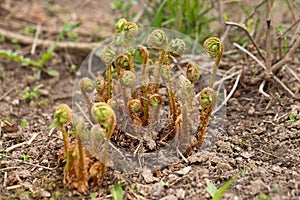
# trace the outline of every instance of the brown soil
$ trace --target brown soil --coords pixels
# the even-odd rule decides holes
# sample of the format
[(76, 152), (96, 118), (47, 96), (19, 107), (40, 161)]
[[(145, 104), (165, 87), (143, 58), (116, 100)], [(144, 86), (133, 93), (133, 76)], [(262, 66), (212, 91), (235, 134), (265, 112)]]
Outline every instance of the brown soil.
[[(33, 78), (36, 72), (27, 67), (23, 67), (18, 63), (0, 57), (0, 74), (4, 73), (4, 78), (0, 78), (0, 121), (10, 117), (12, 126), (3, 127), (0, 136), (0, 199), (68, 199), (90, 199), (90, 194), (94, 193), (97, 198), (112, 199), (108, 188), (121, 180), (126, 180), (122, 186), (125, 192), (124, 199), (137, 199), (141, 197), (148, 199), (211, 199), (206, 191), (207, 181), (211, 181), (219, 188), (243, 169), (244, 173), (240, 175), (224, 195), (224, 199), (234, 199), (235, 195), (239, 199), (261, 199), (264, 194), (270, 196), (274, 199), (284, 199), (288, 200), (300, 198), (300, 120), (290, 121), (289, 116), (292, 112), (295, 116), (300, 115), (300, 101), (292, 98), (274, 80), (268, 80), (264, 89), (271, 97), (267, 98), (258, 93), (258, 85), (251, 86), (247, 84), (254, 76), (246, 66), (257, 67), (256, 63), (249, 60), (245, 61), (242, 53), (223, 58), (221, 69), (228, 70), (232, 67), (245, 65), (245, 73), (232, 98), (228, 101), (224, 128), (212, 149), (196, 152), (188, 158), (188, 164), (184, 161), (167, 166), (155, 172), (148, 172), (129, 174), (109, 168), (103, 186), (91, 188), (87, 194), (82, 194), (63, 184), (63, 165), (59, 160), (63, 142), (57, 131), (50, 132), (48, 128), (51, 123), (54, 109), (59, 103), (66, 103), (71, 106), (73, 85), (76, 76), (69, 71), (72, 64), (80, 65), (87, 54), (60, 50), (54, 53), (53, 58), (45, 65), (49, 69), (57, 69), (60, 73), (60, 77), (51, 77), (43, 73), (39, 81)], [(19, 31), (26, 26), (35, 27), (37, 21), (41, 22), (43, 30), (41, 38), (55, 40), (57, 34), (63, 25), (63, 19), (82, 21), (82, 26), (75, 31), (80, 35), (79, 42), (90, 42), (93, 36), (102, 39), (108, 36), (114, 23), (114, 17), (110, 12), (109, 1), (102, 5), (89, 1), (84, 5), (78, 1), (59, 1), (17, 1), (5, 0), (0, 3), (0, 27), (12, 31)], [(7, 41), (0, 44), (0, 49), (7, 49), (18, 50), (22, 55), (30, 56), (31, 45), (21, 46)], [(299, 89), (294, 89), (299, 84), (287, 72), (279, 72), (278, 76), (299, 95)], [(25, 88), (33, 89), (38, 86), (42, 91), (35, 100), (27, 101), (22, 99)], [(36, 134), (38, 135), (31, 144), (25, 144), (6, 153), (6, 149), (16, 144), (28, 141)], [(38, 47), (32, 59), (45, 52), (46, 48)], [(234, 80), (228, 80), (225, 84), (228, 93), (233, 86)], [(299, 63), (299, 57), (293, 60), (291, 67), (295, 68)], [(26, 119), (27, 124), (23, 129), (21, 125), (22, 119)], [(300, 71), (299, 67), (294, 70), (300, 77)], [(51, 12), (49, 8), (50, 3), (55, 6)], [(24, 158), (27, 154), (31, 158)]]

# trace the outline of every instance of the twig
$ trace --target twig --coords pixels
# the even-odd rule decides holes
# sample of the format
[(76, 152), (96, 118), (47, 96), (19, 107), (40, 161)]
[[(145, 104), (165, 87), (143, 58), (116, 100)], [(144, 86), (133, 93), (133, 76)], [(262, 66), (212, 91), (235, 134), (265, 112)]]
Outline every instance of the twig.
[(142, 6), (142, 10), (141, 8), (139, 13), (137, 13), (137, 14), (133, 20), (133, 22), (137, 23), (141, 18), (146, 10), (147, 8), (147, 7), (143, 0), (138, 0), (138, 4)]
[(182, 153), (177, 146), (176, 150), (177, 148), (177, 152), (183, 160), (187, 163), (189, 163), (187, 159)]
[(22, 185), (12, 185), (14, 186), (10, 186), (6, 188), (8, 190), (12, 190), (17, 189), (22, 187)]
[(51, 136), (56, 128), (51, 128), (53, 129), (50, 129), (48, 136), (49, 138)]
[(9, 152), (15, 149), (24, 146), (22, 145), (26, 145), (27, 142), (23, 142), (19, 143), (15, 145), (8, 147), (5, 151), (5, 152)]
[(258, 9), (267, 2), (265, 1), (267, 0), (262, 0), (260, 3), (255, 6), (254, 10), (244, 21), (244, 23), (248, 23), (246, 22), (254, 16), (254, 14), (256, 14)]
[(298, 81), (300, 84), (300, 78), (298, 76), (290, 67), (286, 66), (286, 68)]
[(1, 167), (0, 172), (2, 171), (5, 171), (13, 169), (20, 169), (22, 167), (7, 167), (6, 168), (2, 168)]
[(41, 31), (41, 24), (42, 23), (38, 22), (35, 35), (33, 43), (31, 50), (31, 54), (34, 55), (36, 47), (38, 43), (38, 41), (39, 35)]
[[(250, 52), (248, 50), (236, 43), (234, 43), (232, 44), (238, 48), (243, 51), (256, 61), (263, 69), (266, 69), (266, 66), (259, 60)], [(291, 96), (296, 97), (294, 93), (280, 80), (277, 76), (273, 75), (274, 80), (278, 82)]]
[(4, 176), (3, 187), (6, 187), (7, 177), (7, 172), (4, 172)]
[(280, 61), (283, 57), (283, 53), (282, 55), (283, 51), (282, 53), (283, 48), (282, 43), (283, 45), (283, 34), (279, 33), (277, 38), (278, 40), (278, 56)]
[(25, 142), (19, 143), (15, 145), (8, 147), (5, 151), (5, 152), (9, 152), (17, 148), (21, 147), (25, 145), (30, 145), (38, 135), (40, 133), (35, 133), (31, 138), (30, 140)]
[[(267, 20), (267, 24), (266, 39), (266, 74), (269, 79), (271, 74), (272, 59), (271, 54), (272, 54), (271, 37), (271, 20)], [(269, 5), (269, 0), (268, 3)]]
[(11, 92), (16, 88), (12, 87), (9, 89), (9, 90), (0, 97), (0, 101), (4, 98)]
[[(56, 49), (67, 49), (70, 51), (78, 51), (86, 53), (90, 52), (94, 47), (99, 46), (100, 43), (83, 43), (65, 42), (59, 42), (56, 47)], [(32, 44), (34, 40), (33, 38), (27, 36), (21, 35), (17, 33), (5, 30), (1, 28), (0, 29), (0, 35), (10, 40), (15, 39), (17, 39), (19, 43), (24, 44)], [(38, 46), (49, 46), (53, 45), (54, 41), (48, 40), (39, 40)]]
[(288, 32), (295, 26), (300, 22), (300, 18), (296, 21), (294, 22), (296, 23), (294, 23), (287, 29), (283, 32), (283, 35), (286, 35), (287, 33)]
[[(300, 38), (299, 36), (296, 42), (295, 42), (291, 48), (284, 57), (283, 59), (282, 59), (271, 67), (271, 72), (273, 72), (273, 73), (278, 70), (285, 64), (291, 61), (293, 56), (300, 45)], [(262, 80), (265, 76), (265, 73), (261, 73), (259, 76), (252, 81), (252, 84), (255, 84)]]
[(45, 169), (50, 170), (51, 170), (51, 171), (55, 169), (56, 168), (51, 168), (37, 164), (30, 163), (22, 160), (16, 159), (17, 161), (22, 163), (36, 167)]
[(263, 89), (265, 85), (266, 81), (267, 80), (263, 80), (260, 86), (259, 87), (259, 93), (260, 93), (266, 97), (268, 98), (271, 96), (265, 92), (264, 91)]
[(91, 125), (93, 126), (94, 124), (92, 122), (85, 113), (81, 107), (78, 103), (75, 104), (79, 110), (90, 124)]
[(296, 15), (292, 6), (290, 2), (288, 1), (290, 0), (285, 0), (289, 10), (290, 10), (293, 20), (296, 21)]
[(300, 98), (296, 97), (296, 95), (282, 82), (277, 76), (273, 76), (274, 80), (278, 82), (291, 96), (296, 98), (298, 99)]
[(263, 60), (265, 60), (265, 59), (257, 45), (254, 40), (250, 33), (248, 31), (244, 24), (240, 24), (232, 22), (225, 22), (226, 25), (229, 25), (238, 27), (242, 29), (247, 35), (256, 49), (258, 53)]
[(237, 71), (239, 72), (237, 76), (236, 80), (230, 92), (227, 96), (225, 100), (212, 112), (212, 116), (213, 115), (217, 112), (225, 105), (226, 105), (226, 104), (231, 97), (235, 91), (237, 87), (241, 76), (242, 70)]

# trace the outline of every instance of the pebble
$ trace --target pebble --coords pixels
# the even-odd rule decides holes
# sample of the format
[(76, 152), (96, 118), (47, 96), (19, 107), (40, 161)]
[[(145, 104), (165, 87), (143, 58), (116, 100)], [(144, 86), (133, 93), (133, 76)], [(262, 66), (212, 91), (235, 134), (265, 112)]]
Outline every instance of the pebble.
[(181, 188), (176, 190), (176, 195), (178, 199), (185, 199), (185, 197), (186, 191), (183, 189)]
[(160, 199), (163, 200), (177, 200), (178, 198), (176, 196), (172, 195), (168, 195)]
[(253, 181), (250, 182), (250, 184), (249, 189), (253, 195), (259, 194), (262, 190), (267, 189), (267, 185), (260, 179)]
[(40, 196), (43, 197), (48, 198), (46, 197), (51, 197), (51, 193), (47, 191), (43, 190), (41, 191), (40, 192)]
[(181, 175), (185, 175), (189, 173), (191, 169), (191, 166), (187, 166), (189, 167), (186, 167), (180, 170), (175, 172), (176, 174)]

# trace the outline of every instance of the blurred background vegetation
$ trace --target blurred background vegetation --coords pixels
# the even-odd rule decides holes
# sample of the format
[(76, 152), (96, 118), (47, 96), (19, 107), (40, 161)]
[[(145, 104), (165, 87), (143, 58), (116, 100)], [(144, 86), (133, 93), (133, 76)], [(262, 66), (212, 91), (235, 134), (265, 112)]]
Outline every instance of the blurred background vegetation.
[[(119, 17), (124, 17), (130, 21), (138, 18), (138, 23), (145, 26), (162, 27), (172, 29), (188, 35), (200, 43), (210, 36), (222, 36), (226, 29), (223, 21), (231, 21), (245, 24), (248, 30), (257, 41), (260, 41), (264, 33), (266, 26), (265, 20), (272, 19), (272, 24), (278, 34), (285, 32), (291, 24), (299, 22), (300, 5), (300, 1), (290, 0), (282, 0), (278, 1), (272, 0), (255, 0), (251, 1), (229, 0), (203, 0), (199, 1), (191, 0), (165, 0), (161, 1), (153, 0), (113, 0), (110, 5), (114, 12), (119, 13)], [(230, 39), (243, 41), (244, 46), (248, 44), (248, 38), (243, 36), (243, 34), (229, 34)]]

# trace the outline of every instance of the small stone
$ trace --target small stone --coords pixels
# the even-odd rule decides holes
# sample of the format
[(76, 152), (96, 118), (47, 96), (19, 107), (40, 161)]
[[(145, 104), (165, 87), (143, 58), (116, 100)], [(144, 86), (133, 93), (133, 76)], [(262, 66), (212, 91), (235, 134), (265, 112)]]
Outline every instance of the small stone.
[(189, 167), (186, 167), (180, 170), (175, 172), (176, 174), (180, 175), (184, 175), (188, 174), (191, 169), (191, 166), (187, 166)]
[(15, 105), (19, 105), (20, 100), (19, 99), (15, 99), (12, 101), (12, 105), (17, 106)]
[(218, 163), (217, 165), (217, 169), (221, 170), (222, 171), (227, 171), (232, 169), (233, 168), (229, 165), (231, 164), (225, 163)]
[(185, 197), (186, 191), (183, 189), (181, 188), (176, 190), (176, 195), (178, 199), (185, 199)]
[(253, 181), (250, 182), (250, 184), (249, 189), (253, 195), (259, 194), (262, 190), (267, 189), (267, 185), (260, 179)]
[(250, 107), (249, 111), (248, 109), (248, 114), (251, 115), (253, 115), (255, 111), (254, 107)]
[(48, 198), (46, 197), (51, 197), (51, 193), (47, 191), (43, 190), (41, 191), (40, 192), (40, 196), (43, 197)]
[(163, 200), (177, 200), (178, 198), (176, 196), (172, 195), (168, 195), (160, 199)]
[(159, 178), (154, 177), (150, 169), (144, 169), (142, 173), (142, 175), (146, 183), (151, 183), (159, 181)]
[(247, 159), (253, 156), (248, 152), (242, 152), (241, 155), (242, 157)]

